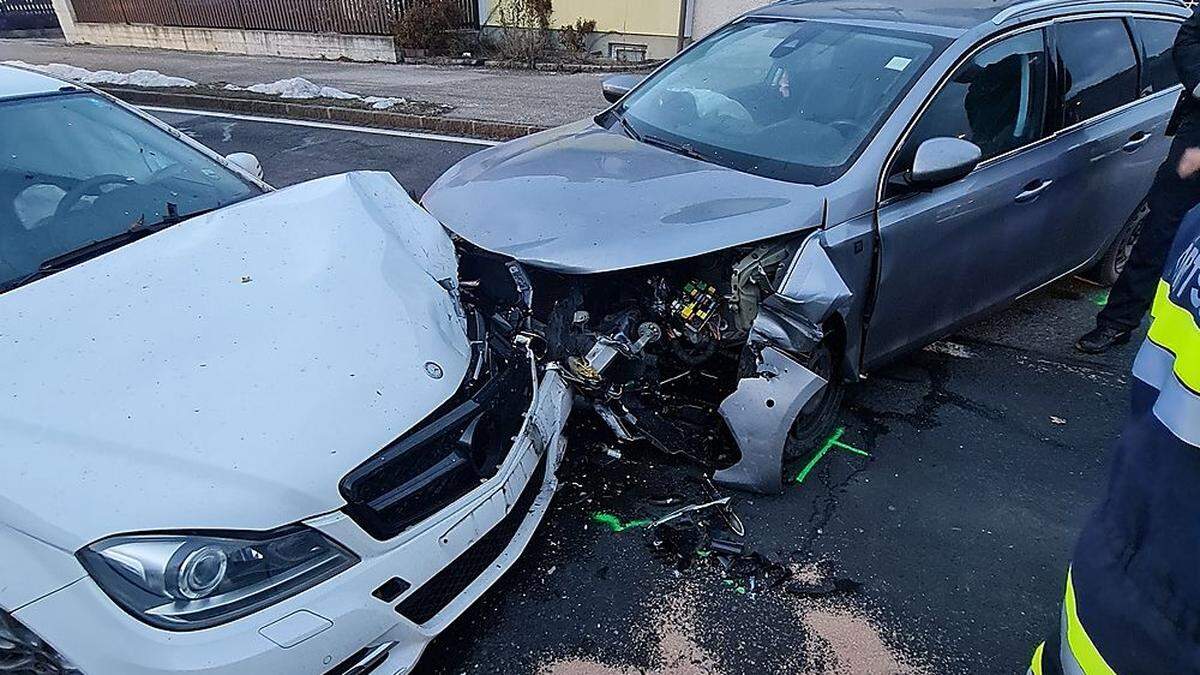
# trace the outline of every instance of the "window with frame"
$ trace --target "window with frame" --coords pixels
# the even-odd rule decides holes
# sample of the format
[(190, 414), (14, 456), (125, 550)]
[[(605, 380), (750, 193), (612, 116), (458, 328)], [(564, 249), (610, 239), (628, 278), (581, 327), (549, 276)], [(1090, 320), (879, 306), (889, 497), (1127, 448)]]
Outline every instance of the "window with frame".
[(893, 176), (902, 176), (910, 169), (918, 147), (927, 140), (940, 137), (953, 137), (970, 141), (982, 148), (984, 160), (1002, 155), (1041, 139), (1045, 134), (1048, 62), (1043, 31), (1032, 30), (1007, 38), (981, 50), (960, 66), (931, 101), (907, 139), (894, 166)]
[(1142, 85), (1148, 89), (1147, 93), (1163, 91), (1181, 83), (1173, 59), (1173, 47), (1181, 26), (1178, 22), (1166, 20), (1146, 19), (1134, 19), (1134, 27), (1139, 39), (1144, 57), (1144, 71), (1146, 80)]
[(1128, 31), (1122, 19), (1089, 19), (1064, 22), (1056, 26), (1056, 40), (1063, 80), (1063, 100), (1064, 126), (1070, 126), (1101, 115), (1135, 100), (1138, 94), (1138, 62)]

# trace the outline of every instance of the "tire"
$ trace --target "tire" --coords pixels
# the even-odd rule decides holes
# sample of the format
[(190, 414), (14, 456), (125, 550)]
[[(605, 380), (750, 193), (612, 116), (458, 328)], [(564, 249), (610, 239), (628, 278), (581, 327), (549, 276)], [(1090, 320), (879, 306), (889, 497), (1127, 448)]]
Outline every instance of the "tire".
[(826, 440), (838, 421), (845, 392), (845, 386), (840, 375), (840, 355), (826, 340), (817, 347), (804, 365), (818, 375), (827, 380), (828, 384), (803, 410), (792, 426), (784, 452), (785, 463), (807, 457)]
[(1138, 208), (1130, 217), (1112, 244), (1097, 264), (1086, 273), (1087, 278), (1103, 286), (1112, 286), (1120, 275), (1124, 268), (1146, 222), (1149, 212), (1149, 204), (1144, 202)]

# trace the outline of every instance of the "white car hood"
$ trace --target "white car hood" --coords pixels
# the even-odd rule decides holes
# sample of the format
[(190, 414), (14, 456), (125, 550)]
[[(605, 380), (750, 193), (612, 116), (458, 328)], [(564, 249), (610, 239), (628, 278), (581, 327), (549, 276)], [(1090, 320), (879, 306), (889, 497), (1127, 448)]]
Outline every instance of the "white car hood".
[(68, 553), (97, 539), (122, 532), (182, 529), (269, 529), (342, 507), (338, 480), (452, 397), (468, 369), (470, 349), (454, 290), (457, 286), (456, 255), (443, 229), (386, 173), (354, 173), (307, 182), (199, 217), (0, 297), (0, 523)]

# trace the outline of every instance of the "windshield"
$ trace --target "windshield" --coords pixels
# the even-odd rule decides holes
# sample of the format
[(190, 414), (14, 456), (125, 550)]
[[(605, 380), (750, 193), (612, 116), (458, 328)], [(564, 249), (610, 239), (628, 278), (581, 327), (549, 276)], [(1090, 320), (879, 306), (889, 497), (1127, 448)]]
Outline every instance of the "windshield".
[(191, 146), (102, 97), (83, 93), (23, 99), (0, 103), (0, 286), (35, 272), (44, 261), (127, 230), (138, 223), (151, 224), (174, 218), (170, 209), (180, 217), (234, 203), (258, 194), (262, 191)]
[(796, 182), (820, 184), (834, 180), (846, 170), (879, 125), (945, 42), (933, 37), (829, 23), (769, 20), (737, 22), (719, 31), (667, 66), (628, 98), (615, 113), (624, 116), (628, 130), (646, 142), (672, 146), (712, 162), (754, 174)]

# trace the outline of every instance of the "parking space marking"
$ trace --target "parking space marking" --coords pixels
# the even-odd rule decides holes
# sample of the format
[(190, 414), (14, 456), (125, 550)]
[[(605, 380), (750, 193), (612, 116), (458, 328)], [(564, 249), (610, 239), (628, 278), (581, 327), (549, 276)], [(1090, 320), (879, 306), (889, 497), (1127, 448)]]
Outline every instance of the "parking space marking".
[(255, 122), (279, 124), (342, 131), (346, 131), (441, 142), (478, 145), (488, 147), (498, 146), (501, 142), (471, 138), (388, 129), (382, 129), (317, 121), (289, 119), (221, 112), (153, 106), (139, 106), (144, 111), (202, 116)]

